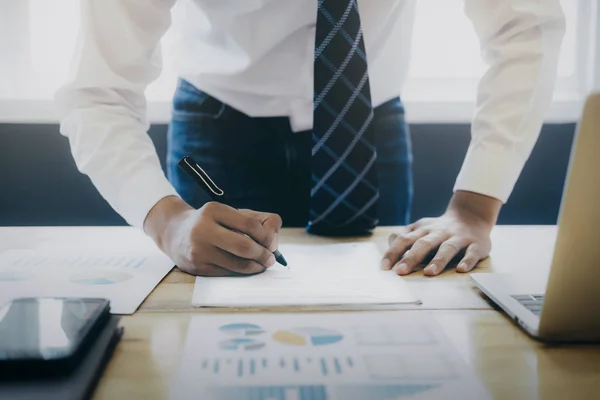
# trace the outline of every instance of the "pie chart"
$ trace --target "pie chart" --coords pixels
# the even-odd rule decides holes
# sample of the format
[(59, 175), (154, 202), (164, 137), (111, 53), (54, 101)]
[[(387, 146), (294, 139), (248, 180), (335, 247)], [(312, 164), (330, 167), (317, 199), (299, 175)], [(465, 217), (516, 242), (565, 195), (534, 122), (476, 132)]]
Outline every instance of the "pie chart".
[(82, 285), (107, 285), (114, 284), (126, 281), (131, 279), (134, 277), (130, 274), (125, 272), (117, 271), (91, 271), (77, 274), (72, 276), (70, 280), (71, 282)]
[(296, 346), (317, 346), (330, 345), (339, 342), (344, 338), (343, 334), (334, 330), (315, 327), (304, 327), (302, 328), (297, 328), (286, 330), (279, 330), (273, 335), (273, 339), (282, 344)]
[(237, 323), (235, 324), (224, 325), (218, 329), (224, 333), (234, 336), (254, 336), (259, 335), (265, 332), (260, 326), (254, 324), (242, 323)]
[(221, 341), (219, 345), (221, 349), (226, 350), (230, 350), (235, 351), (239, 350), (246, 351), (256, 350), (260, 349), (265, 346), (265, 343), (257, 340), (245, 338), (237, 338), (231, 339)]

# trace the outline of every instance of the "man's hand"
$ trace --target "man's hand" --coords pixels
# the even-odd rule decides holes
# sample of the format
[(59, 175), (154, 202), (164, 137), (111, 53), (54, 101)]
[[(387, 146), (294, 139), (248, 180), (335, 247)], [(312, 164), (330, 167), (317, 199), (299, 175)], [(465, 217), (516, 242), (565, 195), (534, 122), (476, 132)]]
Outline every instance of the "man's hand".
[(238, 210), (222, 204), (212, 202), (205, 204), (200, 210), (195, 210), (178, 197), (167, 197), (158, 202), (148, 215), (144, 224), (144, 229), (155, 241), (160, 248), (184, 271), (194, 275), (211, 276), (224, 276), (238, 274), (257, 274), (276, 263), (272, 252), (278, 248), (278, 232), (283, 222), (278, 215), (247, 210)]
[(474, 193), (462, 191), (456, 191), (445, 213), (437, 218), (425, 218), (407, 226), (402, 232), (390, 235), (389, 242), (390, 249), (385, 253), (382, 263), (382, 269), (394, 269), (398, 275), (408, 275), (420, 264), (431, 258), (424, 271), (425, 275), (434, 276), (440, 274), (453, 259), (461, 257), (457, 267), (457, 272), (467, 272), (473, 269), (478, 262), (488, 256), (491, 249), (490, 233), (496, 222), (502, 203), (496, 199)]

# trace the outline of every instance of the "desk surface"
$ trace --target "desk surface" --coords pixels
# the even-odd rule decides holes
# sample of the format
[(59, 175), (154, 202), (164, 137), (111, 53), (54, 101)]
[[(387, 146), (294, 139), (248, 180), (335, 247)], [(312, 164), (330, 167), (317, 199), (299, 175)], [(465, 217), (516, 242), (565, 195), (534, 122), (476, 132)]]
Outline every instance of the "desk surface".
[[(467, 275), (450, 270), (435, 278), (424, 277), (420, 271), (406, 278), (411, 289), (423, 302), (423, 306), (413, 306), (404, 312), (428, 312), (433, 315), (466, 362), (475, 370), (497, 399), (595, 399), (600, 391), (600, 346), (546, 346), (530, 339), (502, 314), (494, 311), (469, 282)], [(125, 334), (96, 391), (94, 399), (159, 399), (167, 397), (170, 384), (178, 365), (190, 318), (193, 314), (203, 312), (190, 307), (194, 278), (174, 269), (148, 298), (135, 315), (123, 318)], [(556, 231), (555, 227), (523, 227), (501, 226), (494, 229), (492, 255), (477, 267), (478, 272), (507, 272), (518, 271), (526, 276), (546, 275), (550, 264)], [(114, 238), (131, 228), (0, 228), (0, 252), (10, 248), (32, 248), (62, 243), (77, 236), (77, 245), (92, 246), (108, 236)], [(283, 230), (280, 241), (287, 243), (307, 243), (332, 240), (307, 236), (303, 230)], [(363, 240), (373, 240), (383, 252), (387, 247), (387, 238), (392, 229), (382, 227), (371, 237)], [(139, 240), (146, 240), (141, 234)]]

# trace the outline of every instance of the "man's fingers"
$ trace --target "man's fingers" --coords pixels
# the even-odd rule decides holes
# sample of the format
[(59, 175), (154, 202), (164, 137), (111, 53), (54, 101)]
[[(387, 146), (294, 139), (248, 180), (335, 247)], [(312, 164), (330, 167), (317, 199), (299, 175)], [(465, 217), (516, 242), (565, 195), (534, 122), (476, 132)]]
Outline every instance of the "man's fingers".
[(429, 234), (429, 235), (422, 237), (415, 241), (410, 250), (406, 252), (394, 268), (398, 275), (405, 275), (410, 273), (424, 260), (426, 256), (440, 245), (447, 237), (437, 234)]
[(218, 227), (215, 232), (214, 243), (215, 246), (227, 252), (244, 259), (253, 260), (266, 267), (269, 267), (275, 264), (275, 258), (271, 251), (256, 242), (252, 239), (246, 236), (223, 227)]
[(419, 230), (418, 230), (397, 235), (384, 255), (381, 264), (381, 268), (385, 270), (390, 270), (393, 266), (417, 240), (427, 234), (425, 231)]
[(454, 257), (467, 246), (468, 242), (463, 239), (456, 239), (452, 238), (442, 243), (436, 254), (424, 270), (424, 274), (430, 276), (435, 276), (442, 272)]
[[(238, 211), (241, 213), (260, 222), (263, 227), (265, 228), (262, 233), (257, 233), (258, 236), (263, 235), (267, 235), (256, 240), (272, 251), (275, 251), (278, 247), (278, 235), (283, 223), (282, 219), (279, 215), (271, 213), (259, 212), (245, 209)], [(250, 237), (255, 237), (249, 234)]]
[(280, 230), (283, 224), (281, 217), (277, 214), (262, 212), (246, 209), (239, 210), (239, 211), (250, 216), (254, 217), (260, 221), (263, 225), (276, 230), (276, 232)]
[(265, 271), (266, 267), (253, 260), (242, 258), (220, 249), (216, 248), (216, 252), (212, 258), (213, 264), (221, 268), (240, 274), (248, 275), (260, 273)]
[(235, 273), (226, 269), (221, 268), (213, 264), (205, 263), (199, 265), (195, 265), (190, 268), (186, 267), (186, 268), (179, 267), (184, 271), (197, 276), (204, 276), (217, 277), (230, 276), (235, 274)]
[(467, 249), (464, 256), (456, 268), (457, 272), (467, 272), (471, 271), (482, 258), (486, 257), (486, 254), (478, 243), (472, 243)]
[(261, 220), (264, 227), (268, 229), (269, 232), (274, 232), (268, 240), (267, 238), (268, 243), (265, 245), (269, 250), (273, 251), (277, 250), (279, 245), (278, 242), (279, 236), (278, 234), (283, 224), (282, 218), (279, 215), (270, 213), (260, 213), (261, 215), (259, 217)]
[(395, 232), (389, 235), (388, 240), (388, 246), (392, 246), (393, 242), (399, 237), (397, 236), (405, 235), (413, 231), (415, 227), (411, 227), (411, 225), (407, 225), (409, 226), (400, 227), (398, 232)]

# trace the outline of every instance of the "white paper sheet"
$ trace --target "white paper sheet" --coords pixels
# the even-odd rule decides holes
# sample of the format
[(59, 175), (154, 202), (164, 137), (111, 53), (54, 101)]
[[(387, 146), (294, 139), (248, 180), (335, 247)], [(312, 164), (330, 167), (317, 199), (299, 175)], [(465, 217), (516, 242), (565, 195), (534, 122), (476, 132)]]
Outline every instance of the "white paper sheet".
[(268, 307), (293, 306), (347, 306), (353, 308), (360, 308), (364, 306), (418, 303), (418, 299), (413, 296), (403, 279), (399, 277), (392, 271), (382, 271), (379, 267), (381, 256), (376, 246), (372, 243), (351, 243), (315, 245), (283, 245), (279, 248), (288, 261), (289, 269), (278, 265), (272, 267), (262, 274), (252, 276), (209, 278), (197, 277), (192, 302), (193, 306), (224, 307)]
[(111, 312), (115, 314), (132, 314), (160, 281), (173, 268), (173, 262), (157, 250), (139, 249), (127, 251), (106, 246), (104, 250), (100, 251), (101, 246), (97, 246), (93, 249), (83, 249), (76, 247), (72, 250), (9, 250), (0, 254), (0, 304), (4, 304), (12, 299), (20, 297), (95, 297), (108, 299), (111, 303)]
[(199, 399), (226, 400), (368, 400), (409, 398), (414, 399), (490, 399), (489, 394), (471, 370), (466, 366), (434, 320), (424, 312), (390, 311), (378, 312), (298, 314), (255, 314), (201, 315), (192, 317), (189, 327), (180, 367), (172, 386), (171, 400)]

